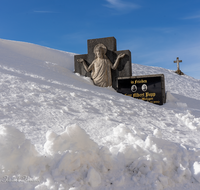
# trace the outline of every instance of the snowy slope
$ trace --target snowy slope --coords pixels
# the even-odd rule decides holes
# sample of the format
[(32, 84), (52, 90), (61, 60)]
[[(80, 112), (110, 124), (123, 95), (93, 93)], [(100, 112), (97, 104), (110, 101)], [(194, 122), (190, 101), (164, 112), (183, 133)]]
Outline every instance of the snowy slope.
[(100, 190), (107, 189), (132, 189), (141, 190), (146, 189), (150, 190), (163, 189), (200, 189), (200, 99), (200, 81), (188, 76), (179, 76), (166, 69), (133, 64), (133, 75), (156, 74), (165, 74), (165, 79), (167, 95), (167, 103), (162, 106), (155, 105), (116, 93), (112, 88), (102, 88), (94, 86), (90, 80), (73, 73), (73, 54), (47, 48), (32, 44), (5, 40), (0, 40), (0, 125), (1, 129), (0, 145), (1, 149), (0, 160), (2, 167), (0, 189), (74, 189), (96, 189)]

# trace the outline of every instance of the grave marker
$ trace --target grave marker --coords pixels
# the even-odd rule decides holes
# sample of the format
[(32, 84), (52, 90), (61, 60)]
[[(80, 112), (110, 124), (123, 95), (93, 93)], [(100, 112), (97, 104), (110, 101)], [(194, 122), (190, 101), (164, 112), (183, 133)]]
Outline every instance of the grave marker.
[[(87, 41), (88, 47), (88, 54), (79, 55), (75, 55), (74, 58), (75, 72), (80, 74), (84, 76), (91, 77), (95, 85), (102, 87), (106, 87), (111, 86), (120, 93), (136, 98), (156, 104), (160, 105), (164, 104), (166, 100), (165, 93), (165, 87), (164, 74), (158, 75), (132, 76), (132, 72), (131, 53), (129, 50), (117, 51), (116, 44), (116, 39), (113, 37), (109, 37), (107, 38), (92, 39)], [(177, 63), (178, 67), (181, 60), (177, 59)]]
[[(131, 52), (129, 50), (117, 51), (116, 44), (116, 39), (113, 37), (109, 37), (107, 38), (91, 39), (87, 41), (88, 47), (88, 54), (79, 55), (75, 55), (74, 58), (75, 68), (75, 72), (80, 74), (81, 75), (85, 76), (90, 77), (94, 80), (94, 75), (98, 75), (98, 73), (94, 73), (95, 71), (89, 66), (94, 62), (96, 58), (94, 53), (95, 49), (98, 49), (98, 45), (102, 50), (103, 48), (103, 54), (105, 51), (107, 62), (111, 63), (111, 66), (114, 66), (117, 60), (117, 58), (119, 62), (117, 67), (115, 68), (111, 68), (111, 84), (114, 89), (116, 89), (117, 85), (117, 78), (120, 77), (128, 77), (132, 75), (132, 73)], [(96, 86), (102, 86), (97, 84), (99, 84), (97, 81)], [(92, 71), (92, 77), (90, 72), (87, 71)], [(102, 83), (101, 79), (98, 80), (100, 81), (102, 85)], [(101, 69), (100, 71), (99, 73), (101, 73)], [(123, 56), (121, 55), (126, 54)], [(103, 47), (105, 46), (106, 48)]]
[(180, 70), (180, 66), (179, 63), (183, 61), (178, 59), (180, 58), (178, 56), (175, 62), (174, 60), (174, 63), (177, 63), (177, 70)]
[(147, 75), (141, 76), (123, 77), (119, 77), (118, 80), (118, 88), (117, 92), (121, 93), (125, 95), (129, 96), (156, 104), (161, 105), (162, 105), (166, 102), (165, 91), (165, 87), (164, 76), (163, 74), (159, 74), (157, 75)]
[(179, 63), (183, 61), (178, 59), (180, 58), (178, 56), (177, 59), (173, 62), (176, 63), (177, 63), (177, 70), (174, 72), (180, 75), (184, 75), (184, 73), (180, 70), (180, 66)]

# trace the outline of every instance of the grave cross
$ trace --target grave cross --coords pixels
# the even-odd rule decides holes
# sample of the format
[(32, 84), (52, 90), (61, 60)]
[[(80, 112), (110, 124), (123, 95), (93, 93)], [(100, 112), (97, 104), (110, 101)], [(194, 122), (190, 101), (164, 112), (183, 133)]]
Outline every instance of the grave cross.
[(177, 71), (181, 69), (180, 68), (179, 63), (183, 61), (178, 59), (180, 58), (178, 56), (175, 62), (174, 60), (174, 63), (177, 63)]
[[(95, 67), (97, 70), (97, 67), (90, 64), (94, 63), (96, 59), (97, 59), (95, 53), (98, 48), (102, 49), (103, 55), (105, 52), (105, 57), (108, 61), (107, 60), (106, 64), (111, 64), (111, 80), (112, 86), (115, 90), (117, 87), (117, 78), (120, 77), (128, 77), (132, 76), (131, 52), (129, 50), (117, 51), (116, 50), (116, 40), (114, 37), (110, 37), (106, 38), (92, 39), (87, 41), (88, 47), (88, 54), (76, 55), (75, 54), (74, 59), (75, 73), (79, 73), (81, 75), (93, 78), (95, 77), (90, 75), (96, 75), (95, 72)], [(89, 71), (93, 70), (90, 68), (94, 69), (91, 74)], [(123, 54), (125, 56), (119, 56)], [(104, 73), (99, 73), (102, 75)], [(99, 69), (100, 71), (101, 72), (103, 71)], [(114, 63), (118, 62), (118, 64)], [(117, 67), (114, 66), (117, 65)], [(83, 63), (84, 60), (84, 65)]]

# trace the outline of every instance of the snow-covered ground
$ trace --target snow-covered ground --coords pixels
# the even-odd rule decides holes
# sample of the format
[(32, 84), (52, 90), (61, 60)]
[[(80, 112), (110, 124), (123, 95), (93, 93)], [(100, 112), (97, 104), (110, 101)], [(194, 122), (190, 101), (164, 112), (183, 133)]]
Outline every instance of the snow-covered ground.
[(172, 71), (161, 68), (133, 64), (133, 75), (158, 74), (164, 74), (167, 97), (167, 103), (162, 106), (156, 105), (116, 93), (112, 88), (102, 88), (94, 86), (89, 79), (73, 73), (73, 64), (74, 54), (51, 49), (32, 44), (5, 40), (0, 39), (0, 149), (0, 162), (1, 166), (0, 183), (0, 189), (13, 190), (33, 190), (63, 190), (67, 189), (74, 190), (160, 190), (200, 190), (200, 80), (187, 76), (179, 76)]

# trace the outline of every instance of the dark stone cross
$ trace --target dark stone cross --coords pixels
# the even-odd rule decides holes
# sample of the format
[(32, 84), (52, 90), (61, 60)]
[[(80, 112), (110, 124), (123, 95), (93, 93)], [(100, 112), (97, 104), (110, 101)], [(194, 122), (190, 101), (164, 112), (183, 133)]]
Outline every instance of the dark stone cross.
[(120, 77), (128, 77), (132, 76), (132, 68), (131, 57), (131, 53), (129, 50), (117, 51), (116, 48), (116, 39), (113, 37), (107, 37), (109, 38), (105, 38), (93, 39), (87, 40), (88, 50), (88, 54), (76, 55), (75, 54), (74, 59), (75, 73), (79, 73), (79, 74), (84, 76), (91, 77), (91, 73), (86, 71), (82, 63), (81, 63), (76, 60), (80, 59), (84, 59), (88, 67), (92, 63), (95, 58), (94, 49), (94, 47), (98, 44), (102, 44), (106, 46), (107, 50), (106, 55), (113, 65), (118, 55), (122, 53), (126, 55), (122, 58), (121, 58), (118, 66), (116, 70), (111, 70), (112, 74), (112, 86), (115, 90), (117, 87), (117, 78)]
[(174, 60), (174, 63), (177, 63), (177, 70), (180, 70), (180, 66), (179, 63), (183, 61), (178, 59), (180, 58), (178, 56), (175, 62)]

